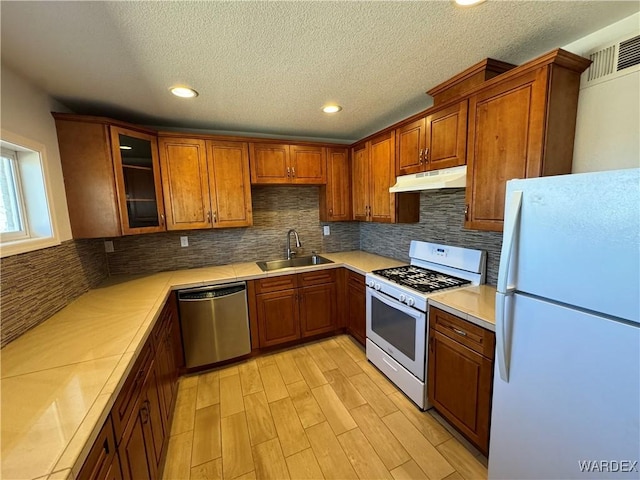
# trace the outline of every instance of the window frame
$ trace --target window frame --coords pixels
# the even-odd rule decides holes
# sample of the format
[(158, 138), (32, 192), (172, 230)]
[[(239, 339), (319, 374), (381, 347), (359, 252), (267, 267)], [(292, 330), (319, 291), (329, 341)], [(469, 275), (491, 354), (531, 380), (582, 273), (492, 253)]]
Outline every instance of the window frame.
[(18, 209), (18, 216), (21, 229), (20, 231), (0, 233), (0, 244), (22, 240), (30, 238), (29, 224), (26, 212), (27, 212), (22, 188), (22, 183), (18, 161), (18, 156), (17, 151), (8, 148), (3, 145), (0, 148), (0, 156), (10, 160), (14, 190), (16, 199), (16, 205)]
[(0, 258), (41, 249), (53, 246), (60, 245), (59, 232), (57, 226), (54, 203), (52, 197), (51, 178), (49, 174), (46, 147), (38, 142), (0, 128), (0, 146), (3, 151), (15, 152), (15, 166), (14, 171), (20, 191), (23, 226), (26, 230), (26, 234), (19, 237), (5, 234), (0, 234)]

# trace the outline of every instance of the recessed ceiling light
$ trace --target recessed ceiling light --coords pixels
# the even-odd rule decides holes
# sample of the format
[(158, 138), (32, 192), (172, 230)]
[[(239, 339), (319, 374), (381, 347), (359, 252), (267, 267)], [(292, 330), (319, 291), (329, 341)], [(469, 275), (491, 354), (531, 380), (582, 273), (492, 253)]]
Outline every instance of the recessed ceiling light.
[(325, 113), (336, 113), (342, 110), (342, 108), (340, 105), (330, 104), (331, 105), (326, 105), (322, 107), (322, 111)]
[(188, 87), (179, 86), (175, 86), (170, 88), (171, 93), (176, 96), (184, 98), (192, 98), (198, 96), (198, 92), (193, 89)]
[(454, 1), (457, 5), (466, 7), (471, 6), (477, 5), (487, 0), (454, 0)]
[(119, 149), (120, 148), (122, 150), (131, 150), (132, 148), (131, 146), (125, 145), (120, 145)]

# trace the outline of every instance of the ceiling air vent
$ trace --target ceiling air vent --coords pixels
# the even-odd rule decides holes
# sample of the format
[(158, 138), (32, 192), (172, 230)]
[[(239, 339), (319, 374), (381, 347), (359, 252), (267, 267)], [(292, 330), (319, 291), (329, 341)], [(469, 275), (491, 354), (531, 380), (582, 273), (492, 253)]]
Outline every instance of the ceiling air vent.
[(584, 74), (582, 88), (583, 88), (619, 77), (640, 69), (640, 35), (635, 37), (621, 41), (612, 45), (608, 45), (593, 51), (589, 56), (592, 63), (589, 68)]

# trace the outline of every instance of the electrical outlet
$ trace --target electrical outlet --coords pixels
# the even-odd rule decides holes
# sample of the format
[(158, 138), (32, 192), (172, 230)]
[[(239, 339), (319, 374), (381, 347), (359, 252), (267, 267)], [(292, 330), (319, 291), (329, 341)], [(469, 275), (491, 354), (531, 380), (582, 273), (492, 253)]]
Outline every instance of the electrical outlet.
[(108, 253), (113, 253), (114, 251), (114, 246), (113, 241), (104, 241), (105, 252)]
[(326, 236), (330, 235), (330, 227), (329, 225), (325, 225), (324, 227), (323, 225), (323, 235)]
[(182, 236), (181, 235), (180, 240), (181, 247), (188, 247), (189, 245), (188, 237), (186, 236)]

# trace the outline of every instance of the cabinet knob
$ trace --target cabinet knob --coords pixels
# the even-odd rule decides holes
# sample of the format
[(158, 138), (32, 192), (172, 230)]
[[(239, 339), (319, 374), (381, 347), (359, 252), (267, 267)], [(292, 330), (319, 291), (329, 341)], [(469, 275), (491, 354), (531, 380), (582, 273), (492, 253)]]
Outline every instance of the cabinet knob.
[(465, 220), (469, 220), (469, 204), (466, 204), (464, 210)]
[(329, 209), (329, 214), (332, 215), (333, 215), (333, 210), (331, 209)]

